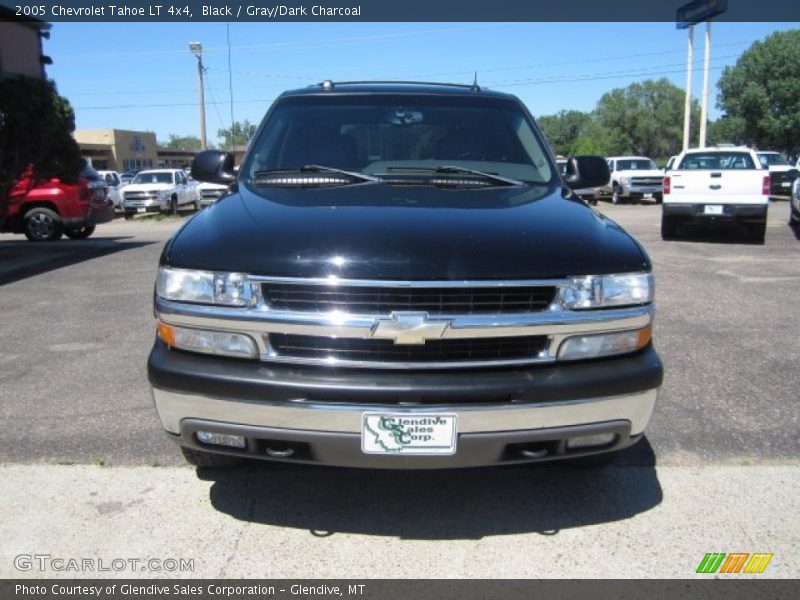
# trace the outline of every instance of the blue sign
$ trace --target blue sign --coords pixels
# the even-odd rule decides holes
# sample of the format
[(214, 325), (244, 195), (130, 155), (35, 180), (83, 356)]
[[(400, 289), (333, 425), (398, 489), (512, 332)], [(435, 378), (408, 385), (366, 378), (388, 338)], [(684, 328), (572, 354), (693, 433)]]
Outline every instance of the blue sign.
[(721, 14), (727, 10), (727, 0), (695, 0), (678, 8), (676, 18), (678, 30), (687, 28), (691, 25), (707, 20), (714, 16)]
[(141, 153), (145, 151), (146, 147), (145, 145), (139, 136), (134, 136), (132, 141), (129, 146), (130, 150), (135, 153)]

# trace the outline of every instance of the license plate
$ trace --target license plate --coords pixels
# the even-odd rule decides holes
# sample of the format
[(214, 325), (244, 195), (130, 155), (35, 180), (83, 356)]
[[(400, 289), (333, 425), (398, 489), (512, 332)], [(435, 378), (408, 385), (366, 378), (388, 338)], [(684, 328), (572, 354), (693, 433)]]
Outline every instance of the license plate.
[(361, 438), (362, 452), (370, 454), (419, 455), (453, 455), (456, 451), (457, 427), (457, 414), (363, 413)]
[(651, 193), (644, 193), (642, 197), (648, 199), (653, 197), (653, 194)]
[(146, 208), (144, 207), (138, 207), (137, 209), (137, 213), (144, 213), (146, 212)]
[(715, 215), (723, 215), (723, 206), (719, 205), (705, 205), (704, 208), (704, 214)]
[(782, 182), (781, 185), (783, 187), (790, 187), (791, 183), (792, 182)]

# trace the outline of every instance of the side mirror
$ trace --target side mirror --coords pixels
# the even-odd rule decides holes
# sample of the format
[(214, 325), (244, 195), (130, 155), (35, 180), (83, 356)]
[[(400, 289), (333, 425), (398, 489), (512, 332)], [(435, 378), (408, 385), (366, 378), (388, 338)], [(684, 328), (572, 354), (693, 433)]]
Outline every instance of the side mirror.
[(605, 159), (599, 156), (583, 155), (568, 158), (566, 167), (565, 182), (573, 189), (578, 189), (599, 187), (607, 184), (610, 178), (610, 172)]
[(234, 166), (234, 158), (232, 153), (226, 153), (216, 150), (207, 150), (197, 154), (193, 160), (191, 170), (192, 177), (197, 180), (217, 184), (228, 185), (235, 181)]

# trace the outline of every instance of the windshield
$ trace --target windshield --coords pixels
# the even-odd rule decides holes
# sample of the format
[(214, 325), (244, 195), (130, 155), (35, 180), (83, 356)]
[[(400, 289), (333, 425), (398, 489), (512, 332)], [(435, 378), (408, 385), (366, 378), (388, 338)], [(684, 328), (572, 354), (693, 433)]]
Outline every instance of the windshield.
[(400, 174), (404, 168), (432, 169), (442, 166), (457, 166), (528, 182), (550, 182), (554, 176), (544, 146), (519, 104), (510, 100), (469, 96), (352, 94), (354, 95), (292, 97), (279, 101), (252, 145), (248, 159), (241, 171), (245, 179), (274, 170), (293, 169), (309, 165), (320, 165), (373, 175)]
[(680, 170), (700, 170), (707, 169), (716, 170), (739, 169), (755, 169), (756, 167), (749, 153), (741, 152), (710, 152), (708, 153), (698, 153), (686, 154), (678, 168)]
[(777, 153), (766, 153), (757, 155), (762, 166), (766, 167), (770, 166), (783, 165), (791, 166), (789, 162), (781, 155)]
[(657, 166), (649, 159), (626, 159), (617, 161), (617, 170), (656, 170)]
[(134, 184), (157, 184), (155, 183), (169, 184), (173, 183), (173, 175), (169, 172), (142, 172), (135, 176), (132, 182)]

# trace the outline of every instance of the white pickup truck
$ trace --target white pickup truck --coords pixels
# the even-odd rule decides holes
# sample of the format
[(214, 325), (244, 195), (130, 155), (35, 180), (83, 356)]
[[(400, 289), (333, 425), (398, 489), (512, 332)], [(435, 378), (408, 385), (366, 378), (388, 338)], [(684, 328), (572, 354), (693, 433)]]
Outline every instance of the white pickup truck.
[(176, 215), (180, 207), (191, 204), (195, 210), (199, 210), (199, 201), (195, 182), (189, 180), (183, 170), (177, 169), (159, 169), (139, 172), (130, 183), (123, 190), (123, 202), (125, 218), (129, 219), (135, 215), (153, 212), (170, 212)]
[(748, 147), (718, 148), (689, 149), (680, 154), (664, 177), (661, 231), (663, 240), (673, 238), (680, 224), (691, 221), (708, 225), (719, 223), (741, 223), (747, 225), (751, 236), (758, 243), (764, 243), (770, 191), (770, 172), (763, 168), (755, 152)]
[(628, 200), (637, 200), (643, 198), (653, 198), (657, 202), (661, 201), (663, 173), (650, 158), (642, 156), (613, 156), (606, 159), (609, 168), (610, 176), (608, 184), (599, 190), (601, 192), (610, 195), (611, 203), (616, 204)]

